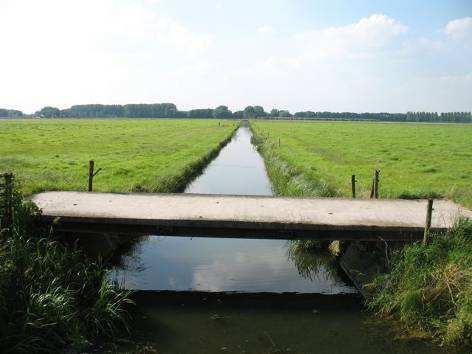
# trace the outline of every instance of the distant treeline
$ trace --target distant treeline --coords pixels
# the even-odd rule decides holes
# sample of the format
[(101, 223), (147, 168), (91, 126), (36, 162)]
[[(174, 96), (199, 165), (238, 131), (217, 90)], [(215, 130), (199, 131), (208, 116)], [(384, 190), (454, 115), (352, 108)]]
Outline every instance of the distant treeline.
[(22, 112), (18, 110), (4, 109), (0, 108), (0, 118), (17, 118), (25, 116)]
[(159, 103), (157, 104), (103, 105), (99, 104), (75, 105), (66, 109), (47, 106), (31, 115), (24, 114), (20, 111), (0, 109), (0, 117), (12, 118), (21, 117), (60, 118), (117, 118), (121, 117), (134, 118), (227, 118), (240, 119), (245, 118), (250, 119), (254, 118), (267, 119), (293, 119), (316, 120), (362, 120), (404, 122), (451, 122), (472, 123), (472, 117), (471, 112), (451, 112), (447, 113), (425, 112), (387, 113), (320, 112), (309, 111), (297, 112), (293, 114), (286, 110), (273, 109), (267, 113), (262, 106), (247, 106), (244, 110), (232, 112), (227, 106), (219, 106), (215, 108), (195, 109), (187, 111), (179, 111), (174, 103)]

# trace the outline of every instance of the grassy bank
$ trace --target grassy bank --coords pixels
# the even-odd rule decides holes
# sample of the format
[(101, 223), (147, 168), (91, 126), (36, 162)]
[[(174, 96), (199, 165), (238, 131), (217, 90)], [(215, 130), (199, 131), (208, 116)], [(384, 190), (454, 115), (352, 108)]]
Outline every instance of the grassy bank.
[(275, 140), (271, 139), (267, 132), (262, 129), (256, 124), (252, 122), (251, 127), (253, 134), (252, 142), (264, 158), (266, 169), (276, 195), (290, 197), (331, 197), (340, 195), (340, 191), (327, 184), (327, 183), (322, 177), (312, 178), (306, 175), (304, 169), (291, 164), (280, 155), (280, 148), (278, 144), (278, 139)]
[(463, 221), (448, 233), (436, 235), (432, 238), (432, 242), (426, 246), (419, 243), (408, 245), (395, 253), (391, 263), (391, 270), (387, 275), (378, 276), (372, 285), (374, 292), (373, 297), (369, 301), (369, 307), (382, 316), (393, 316), (399, 319), (411, 329), (422, 331), (434, 338), (448, 344), (457, 344), (472, 346), (472, 221)]
[(15, 173), (26, 195), (46, 190), (85, 190), (87, 184), (88, 160), (95, 160), (96, 168), (104, 169), (94, 180), (94, 190), (99, 191), (124, 192), (135, 191), (158, 192), (172, 192), (182, 190), (191, 179), (199, 173), (229, 139), (236, 126), (236, 122), (228, 121), (183, 119), (179, 120), (121, 119), (117, 120), (95, 119), (54, 119), (52, 120), (7, 120), (0, 123), (0, 171), (10, 170)]
[(34, 223), (36, 211), (33, 205), (23, 203), (18, 193), (14, 203), (14, 224), (7, 236), (7, 231), (2, 229), (0, 243), (0, 353), (49, 353), (62, 352), (66, 347), (81, 351), (91, 346), (91, 342), (112, 340), (126, 331), (129, 318), (127, 308), (131, 303), (126, 292), (108, 283), (106, 279), (106, 269), (99, 261), (88, 259), (81, 251), (62, 246), (55, 238), (52, 232), (43, 229)]
[(350, 177), (355, 173), (357, 180), (357, 193), (361, 198), (369, 195), (373, 170), (377, 168), (381, 170), (380, 197), (385, 198), (401, 197), (410, 198), (432, 195), (447, 197), (472, 208), (472, 169), (472, 153), (470, 149), (469, 142), (472, 137), (472, 126), (465, 125), (418, 124), (410, 123), (400, 124), (345, 122), (274, 122), (252, 121), (251, 125), (256, 137), (256, 141), (266, 161), (269, 174), (278, 194), (298, 196), (308, 195), (325, 196), (333, 196), (337, 195), (350, 196), (351, 192)]
[[(433, 194), (449, 197), (470, 207), (472, 203), (471, 172), (472, 156), (466, 146), (472, 135), (471, 127), (405, 124), (341, 123), (252, 122), (254, 141), (265, 160), (268, 173), (278, 195), (287, 196), (350, 196), (350, 176), (355, 173), (360, 183), (358, 189), (360, 195), (366, 197), (369, 191), (372, 170), (379, 167), (382, 172), (381, 197), (416, 197)], [(420, 243), (397, 247), (386, 267), (378, 267), (387, 274), (378, 275), (368, 289), (371, 296), (366, 299), (368, 307), (382, 317), (393, 317), (399, 319), (412, 334), (419, 331), (446, 344), (472, 345), (472, 222), (462, 222), (451, 232), (434, 236), (431, 243), (425, 246)], [(320, 243), (298, 241), (291, 246), (295, 249), (319, 249)], [(359, 253), (359, 257), (372, 256), (370, 250), (368, 254)]]

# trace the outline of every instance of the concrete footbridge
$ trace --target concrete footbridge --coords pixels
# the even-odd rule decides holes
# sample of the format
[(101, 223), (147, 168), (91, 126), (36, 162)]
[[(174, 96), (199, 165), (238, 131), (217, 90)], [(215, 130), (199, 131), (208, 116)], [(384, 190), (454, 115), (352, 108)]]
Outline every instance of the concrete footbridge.
[[(58, 231), (81, 233), (110, 233), (136, 235), (188, 236), (287, 239), (354, 240), (407, 240), (422, 239), (424, 231), (427, 211), (427, 200), (374, 200), (323, 198), (287, 198), (252, 196), (211, 195), (189, 194), (132, 194), (77, 192), (45, 192), (33, 196), (32, 200), (42, 211), (42, 218), (47, 222), (55, 221), (55, 226)], [(444, 230), (451, 228), (459, 217), (472, 218), (472, 212), (448, 200), (435, 200), (431, 223), (431, 231)]]

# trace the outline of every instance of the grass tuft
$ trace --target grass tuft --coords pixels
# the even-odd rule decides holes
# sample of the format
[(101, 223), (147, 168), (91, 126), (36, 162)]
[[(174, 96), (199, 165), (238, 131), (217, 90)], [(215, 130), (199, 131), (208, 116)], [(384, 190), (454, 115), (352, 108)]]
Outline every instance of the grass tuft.
[(377, 277), (373, 284), (374, 291), (372, 297), (368, 302), (369, 307), (378, 314), (382, 316), (394, 316), (411, 328), (421, 330), (440, 340), (446, 344), (453, 344), (472, 345), (472, 221), (461, 220), (450, 232), (435, 235), (432, 239), (431, 243), (425, 246), (420, 243), (408, 245), (395, 253), (391, 262), (391, 269), (389, 273)]
[(0, 247), (0, 353), (47, 353), (60, 352), (68, 346), (81, 351), (96, 339), (112, 339), (120, 333), (128, 332), (127, 324), (129, 319), (128, 307), (133, 303), (129, 299), (129, 293), (106, 281), (106, 269), (100, 262), (89, 259), (78, 249), (65, 247), (55, 239), (53, 232), (38, 228), (34, 221), (38, 212), (34, 205), (23, 201), (17, 192), (14, 199), (14, 222), (10, 238), (1, 240)]

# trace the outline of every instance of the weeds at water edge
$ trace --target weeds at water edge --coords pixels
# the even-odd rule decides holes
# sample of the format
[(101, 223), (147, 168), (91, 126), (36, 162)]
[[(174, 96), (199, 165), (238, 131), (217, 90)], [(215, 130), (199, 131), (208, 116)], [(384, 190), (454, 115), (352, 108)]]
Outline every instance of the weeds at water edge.
[(368, 306), (380, 316), (393, 316), (399, 319), (411, 329), (419, 329), (438, 339), (445, 344), (456, 344), (468, 346), (472, 346), (472, 221), (461, 220), (450, 232), (435, 235), (427, 246), (420, 243), (411, 244), (396, 252), (391, 262), (391, 269), (389, 273), (376, 278), (372, 286), (375, 290), (371, 299), (368, 299)]
[(0, 353), (49, 353), (62, 351), (69, 346), (81, 351), (98, 338), (103, 339), (112, 339), (120, 333), (127, 332), (130, 316), (127, 308), (132, 304), (128, 293), (107, 282), (105, 268), (101, 262), (88, 259), (77, 249), (67, 248), (55, 240), (53, 233), (36, 228), (34, 224), (35, 216), (38, 212), (32, 204), (23, 202), (19, 193), (15, 194), (14, 223), (10, 238), (1, 240), (0, 247)]

